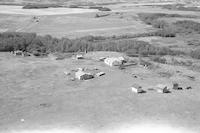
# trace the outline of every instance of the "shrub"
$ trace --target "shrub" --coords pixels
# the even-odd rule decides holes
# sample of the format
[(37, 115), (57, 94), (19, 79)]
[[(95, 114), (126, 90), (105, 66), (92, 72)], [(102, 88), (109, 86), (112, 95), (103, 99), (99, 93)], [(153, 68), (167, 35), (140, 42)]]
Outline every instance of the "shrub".
[(178, 31), (181, 33), (188, 33), (195, 32), (200, 34), (200, 23), (194, 21), (188, 20), (184, 20), (182, 21), (178, 21), (175, 23), (174, 24), (178, 27)]
[(161, 30), (159, 30), (156, 32), (155, 33), (156, 36), (167, 37), (176, 37), (176, 31), (174, 29), (170, 28), (165, 28)]
[(111, 9), (106, 7), (102, 7), (102, 8), (97, 9), (100, 11), (111, 11)]
[(175, 10), (188, 11), (200, 11), (200, 9), (197, 7), (185, 7), (184, 4), (175, 4), (173, 5), (163, 5), (162, 7), (166, 9)]
[(104, 7), (101, 6), (90, 6), (89, 9), (100, 9)]
[(156, 22), (157, 24), (156, 20), (158, 20), (159, 18), (163, 18), (166, 17), (164, 18), (168, 17), (166, 18), (172, 17), (187, 18), (193, 18), (197, 16), (186, 15), (174, 14), (157, 13), (139, 13), (138, 15), (140, 19), (146, 23), (147, 24), (152, 25)]
[(151, 59), (152, 61), (164, 64), (168, 63), (167, 62), (167, 60), (166, 59), (159, 56), (155, 56), (151, 57)]
[(187, 42), (187, 45), (200, 46), (200, 40), (196, 39), (198, 40), (191, 40)]
[(171, 25), (167, 23), (167, 22), (163, 20), (159, 20), (159, 18), (169, 17), (190, 18), (194, 18), (197, 16), (185, 15), (173, 14), (155, 13), (142, 13), (138, 14), (140, 19), (146, 23), (146, 24), (151, 25), (156, 28), (161, 29), (156, 32), (151, 33), (151, 35), (159, 36), (164, 37), (175, 37), (176, 35), (176, 33), (191, 33), (193, 32), (200, 33), (200, 23), (196, 22), (190, 20), (178, 21), (175, 23), (171, 24)]
[(169, 25), (166, 21), (162, 20), (154, 20), (154, 22), (152, 22), (153, 27), (163, 29), (167, 27), (169, 27)]
[(157, 73), (162, 77), (169, 78), (173, 76), (173, 73), (172, 73), (168, 71), (165, 71)]
[(41, 37), (38, 37), (34, 38), (30, 45), (27, 47), (27, 51), (30, 52), (45, 53), (47, 52), (47, 48), (42, 42), (40, 38)]
[(126, 51), (125, 50), (126, 55), (130, 57), (138, 57), (139, 55), (138, 56), (138, 51), (137, 51), (134, 49), (130, 49)]
[(200, 48), (197, 49), (192, 51), (191, 50), (190, 55), (191, 57), (196, 59), (200, 59)]
[(182, 58), (183, 59), (177, 59), (179, 58), (175, 59), (177, 58), (172, 58), (172, 64), (175, 65), (188, 66), (190, 66), (194, 63), (190, 60), (186, 60)]
[(36, 9), (47, 8), (54, 7), (52, 8), (62, 7), (62, 6), (54, 4), (28, 4), (24, 6), (21, 8), (26, 9)]
[(79, 8), (79, 6), (77, 5), (70, 5), (69, 8)]

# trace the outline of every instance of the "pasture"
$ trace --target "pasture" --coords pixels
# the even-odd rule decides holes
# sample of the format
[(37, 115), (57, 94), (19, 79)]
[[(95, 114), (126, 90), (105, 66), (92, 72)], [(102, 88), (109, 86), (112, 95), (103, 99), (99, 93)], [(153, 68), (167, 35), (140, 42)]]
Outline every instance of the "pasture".
[[(194, 72), (185, 68), (180, 66), (160, 65), (160, 68), (155, 70), (149, 70), (142, 67), (136, 66), (129, 67), (125, 70), (121, 70), (107, 66), (102, 62), (94, 61), (102, 56), (121, 56), (117, 53), (103, 52), (91, 52), (84, 56), (88, 59), (80, 60), (76, 60), (69, 58), (62, 60), (52, 60), (52, 58), (45, 58), (25, 57), (27, 58), (15, 57), (8, 53), (1, 53), (0, 60), (1, 65), (0, 80), (1, 105), (0, 110), (1, 125), (0, 130), (8, 133), (12, 131), (21, 132), (40, 130), (48, 131), (47, 129), (69, 130), (78, 129), (82, 131), (91, 132), (97, 131), (102, 132), (109, 132), (109, 130), (120, 130), (121, 126), (129, 126), (133, 125), (138, 126), (143, 124), (147, 126), (158, 124), (158, 129), (154, 128), (155, 132), (161, 128), (171, 127), (173, 132), (181, 130), (190, 132), (199, 130), (200, 116), (198, 112), (200, 108), (199, 104), (199, 91), (198, 87), (200, 82), (199, 72)], [(63, 73), (80, 67), (93, 68), (97, 68), (105, 72), (105, 76), (85, 81), (71, 81), (69, 77)], [(165, 83), (171, 85), (172, 81), (176, 81), (180, 83), (182, 87), (193, 86), (193, 90), (187, 90), (177, 91), (173, 90), (168, 94), (160, 94), (146, 90), (150, 87), (160, 83)], [(143, 86), (147, 93), (138, 95), (133, 93), (129, 88), (133, 83), (137, 83)], [(158, 73), (171, 72), (172, 76), (168, 78)], [(195, 77), (195, 81), (193, 81), (182, 75), (191, 75)], [(132, 74), (137, 75), (137, 78), (132, 77)]]

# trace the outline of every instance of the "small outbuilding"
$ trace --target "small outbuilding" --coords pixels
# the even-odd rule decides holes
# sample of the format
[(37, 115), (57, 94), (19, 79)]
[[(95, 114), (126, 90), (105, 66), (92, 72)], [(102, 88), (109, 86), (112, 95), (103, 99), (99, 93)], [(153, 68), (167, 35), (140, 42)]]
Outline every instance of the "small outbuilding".
[(105, 72), (100, 72), (95, 75), (98, 77), (105, 75)]
[(131, 88), (132, 92), (137, 93), (144, 93), (145, 91), (141, 88), (143, 87), (137, 84), (133, 84)]
[(83, 55), (76, 55), (76, 59), (78, 60), (79, 59), (84, 59)]
[(32, 54), (28, 52), (23, 52), (23, 53), (25, 57), (30, 56), (32, 56)]
[(188, 89), (192, 89), (192, 87), (190, 86), (189, 86), (184, 89), (190, 90)]
[(182, 86), (181, 88), (178, 83), (173, 83), (173, 88), (171, 89), (178, 90), (182, 90)]
[(100, 56), (99, 61), (103, 61), (107, 58), (105, 57), (101, 57)]
[(94, 76), (92, 74), (84, 72), (85, 71), (79, 71), (81, 70), (77, 71), (75, 74), (75, 77), (80, 80), (86, 80), (94, 78)]
[(14, 51), (14, 55), (17, 56), (24, 56), (24, 55), (23, 51), (17, 50), (18, 51)]
[(167, 85), (162, 84), (158, 84), (157, 86), (156, 84), (155, 90), (159, 93), (169, 93), (170, 92), (167, 86)]
[(71, 73), (67, 71), (64, 71), (64, 74), (68, 76), (69, 75), (71, 75)]
[(178, 83), (173, 83), (173, 88), (171, 89), (178, 90), (179, 86)]

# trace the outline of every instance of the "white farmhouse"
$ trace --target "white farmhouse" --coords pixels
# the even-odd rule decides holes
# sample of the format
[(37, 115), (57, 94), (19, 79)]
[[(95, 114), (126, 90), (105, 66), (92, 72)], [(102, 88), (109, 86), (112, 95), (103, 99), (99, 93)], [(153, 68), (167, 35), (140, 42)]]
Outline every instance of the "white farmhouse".
[(110, 66), (117, 66), (122, 65), (125, 60), (123, 57), (119, 57), (117, 58), (111, 57), (113, 58), (107, 58), (104, 60), (104, 64), (105, 63)]

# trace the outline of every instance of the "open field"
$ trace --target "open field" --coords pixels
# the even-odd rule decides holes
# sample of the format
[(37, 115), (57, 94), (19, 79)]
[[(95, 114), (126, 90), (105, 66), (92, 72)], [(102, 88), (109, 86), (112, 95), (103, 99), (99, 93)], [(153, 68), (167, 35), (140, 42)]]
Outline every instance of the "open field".
[[(57, 61), (50, 58), (40, 58), (30, 57), (24, 58), (18, 57), (14, 57), (8, 53), (1, 53), (0, 58), (0, 64), (5, 64), (0, 66), (1, 72), (0, 71), (1, 115), (0, 113), (1, 122), (0, 130), (4, 132), (19, 131), (28, 131), (54, 129), (78, 129), (82, 132), (102, 132), (112, 130), (117, 130), (122, 126), (134, 126), (145, 124), (150, 125), (158, 124), (157, 129), (170, 127), (173, 132), (181, 130), (181, 133), (186, 131), (191, 132), (200, 130), (199, 124), (200, 120), (200, 116), (198, 112), (200, 108), (199, 103), (199, 88), (200, 74), (184, 67), (178, 66), (162, 65), (156, 71), (137, 66), (131, 66), (124, 70), (109, 67), (102, 62), (98, 62), (93, 59), (103, 56), (119, 56), (121, 54), (101, 53), (88, 53), (86, 60), (78, 60), (68, 59)], [(141, 84), (146, 89), (159, 83), (165, 83), (171, 85), (172, 81), (177, 81), (184, 87), (189, 85), (194, 88), (191, 90), (173, 91), (168, 94), (159, 94), (155, 92), (148, 92), (140, 95), (132, 93), (129, 88), (134, 83)], [(107, 73), (105, 76), (86, 81), (71, 81), (68, 76), (62, 73), (79, 67), (97, 68)], [(158, 72), (166, 72), (167, 70), (174, 74), (169, 78), (159, 76)], [(195, 81), (188, 79), (186, 75), (195, 76)], [(133, 78), (132, 74), (136, 75), (140, 78)]]
[[(9, 6), (1, 5), (0, 12), (1, 19), (0, 20), (1, 25), (0, 26), (0, 30), (3, 31), (31, 32), (35, 32), (41, 35), (49, 34), (59, 38), (64, 37), (71, 37), (69, 38), (79, 37), (87, 35), (93, 35), (110, 36), (115, 35), (130, 34), (130, 33), (134, 34), (147, 32), (155, 30), (150, 26), (144, 24), (138, 19), (137, 14), (142, 12), (163, 13), (175, 14), (175, 13), (179, 14), (192, 15), (200, 16), (200, 14), (196, 12), (178, 11), (172, 11), (155, 7), (138, 5), (138, 4), (129, 3), (127, 4), (123, 4), (109, 5), (105, 6), (113, 10), (110, 12), (101, 12), (95, 9), (89, 9), (67, 8), (59, 8), (37, 9), (21, 9), (21, 6)], [(104, 17), (95, 18), (96, 14), (102, 15), (105, 14), (109, 14)], [(36, 15), (36, 19), (32, 18)]]
[[(141, 23), (134, 19), (135, 14), (131, 15), (132, 16), (127, 15), (126, 18), (120, 18), (124, 15), (117, 15), (114, 13), (109, 13), (110, 15), (104, 18), (95, 18), (96, 13), (103, 14), (98, 11), (93, 9), (71, 9), (63, 8), (60, 13), (58, 8), (53, 9), (24, 9), (24, 10), (28, 10), (27, 15), (25, 11), (26, 16), (18, 15), (16, 11), (13, 8), (13, 12), (15, 12), (15, 15), (10, 14), (11, 12), (4, 9), (0, 12), (4, 13), (7, 12), (7, 15), (2, 15), (1, 25), (0, 29), (9, 31), (28, 32), (35, 32), (41, 35), (49, 34), (60, 38), (64, 36), (71, 37), (75, 37), (89, 35), (114, 35), (114, 32), (117, 36), (118, 34), (135, 33), (142, 33), (147, 31), (152, 28)], [(33, 20), (34, 15), (38, 15), (38, 21)], [(77, 14), (72, 14), (74, 10)], [(51, 10), (56, 10), (56, 12), (52, 12)], [(33, 10), (35, 12), (29, 11), (29, 10)], [(96, 12), (94, 13), (87, 13), (89, 12)], [(19, 14), (22, 12), (19, 10)], [(31, 16), (27, 16), (28, 15), (32, 14)], [(42, 10), (45, 12), (40, 11)], [(69, 15), (62, 15), (67, 14)], [(23, 23), (20, 22), (23, 21)]]
[(95, 12), (98, 10), (90, 9), (84, 9), (68, 8), (56, 8), (40, 9), (22, 9), (22, 6), (14, 6), (0, 5), (0, 13), (3, 14), (13, 14), (28, 15), (32, 15), (30, 16), (34, 15), (38, 16), (45, 15), (56, 15), (71, 14), (84, 13)]
[(116, 34), (116, 35), (130, 33), (128, 32), (137, 33), (142, 33), (152, 29), (150, 26), (147, 26), (136, 21), (132, 22), (125, 20), (120, 20), (116, 18), (111, 19), (107, 18), (103, 19), (99, 18), (94, 18), (95, 14), (90, 14), (85, 17), (81, 16), (76, 17), (76, 15), (72, 16), (40, 16), (39, 18), (39, 22), (35, 22), (32, 18), (33, 17), (25, 16), (20, 16), (20, 18), (17, 14), (16, 16), (9, 15), (9, 17), (7, 16), (1, 18), (2, 26), (1, 24), (1, 29), (6, 29), (7, 31), (28, 32), (35, 32), (41, 35), (44, 35), (49, 34), (59, 38), (64, 37), (73, 37), (71, 38), (78, 37), (88, 35), (108, 35), (110, 36)]

